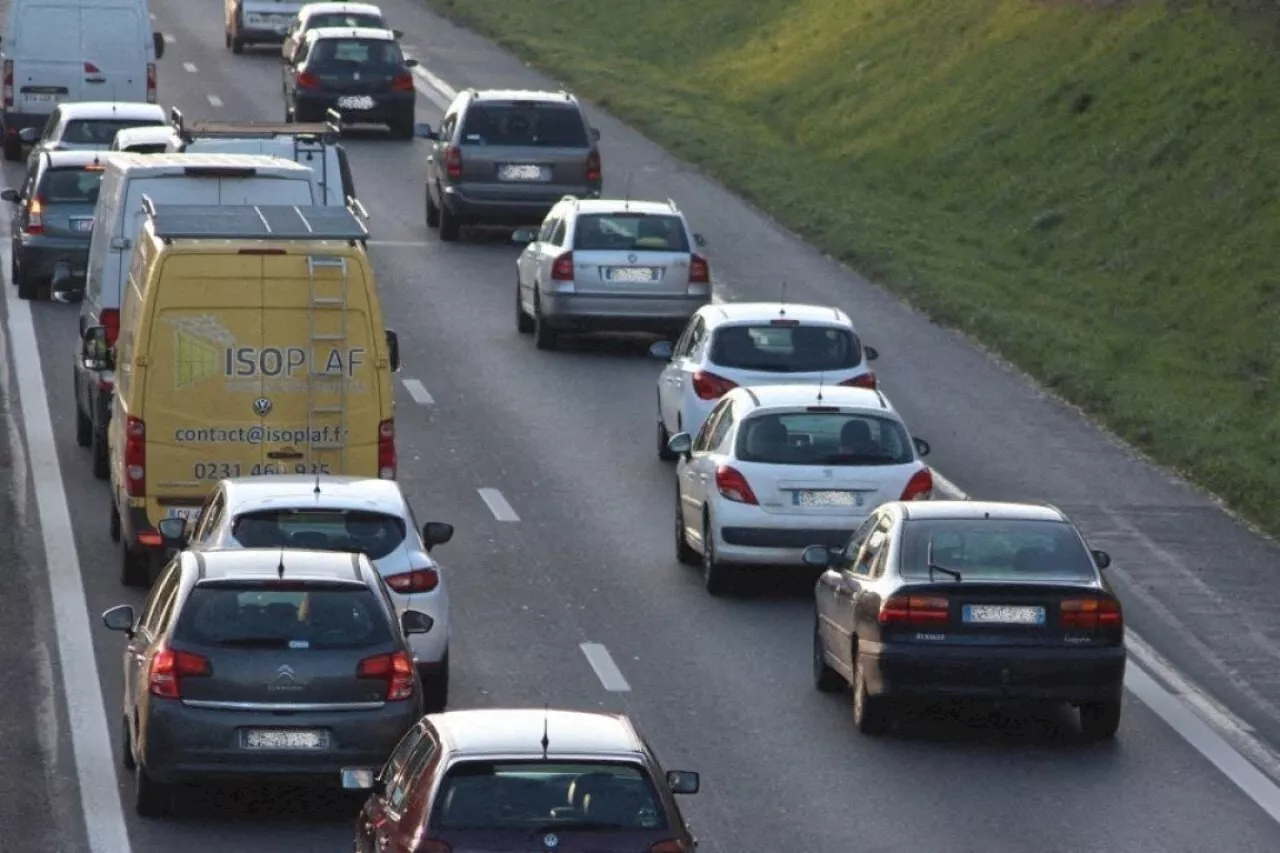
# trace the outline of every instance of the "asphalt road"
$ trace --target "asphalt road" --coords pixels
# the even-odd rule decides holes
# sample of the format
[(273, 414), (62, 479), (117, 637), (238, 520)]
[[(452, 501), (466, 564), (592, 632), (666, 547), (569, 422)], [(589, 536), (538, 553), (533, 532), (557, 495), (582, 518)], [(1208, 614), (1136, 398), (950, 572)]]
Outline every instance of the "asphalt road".
[[(564, 352), (540, 353), (513, 326), (514, 250), (499, 233), (444, 246), (423, 223), (421, 144), (357, 138), (348, 141), (359, 194), (373, 214), (374, 254), (388, 320), (401, 334), (405, 380), (418, 380), (432, 401), (401, 387), (397, 414), (402, 480), (421, 516), (455, 523), (457, 538), (440, 550), (453, 590), (453, 706), (541, 704), (624, 709), (638, 720), (669, 766), (701, 770), (704, 790), (685, 804), (705, 851), (936, 851), (942, 853), (1273, 851), (1280, 848), (1280, 826), (1156, 713), (1169, 708), (1129, 696), (1117, 742), (1084, 747), (1066, 716), (914, 720), (899, 736), (873, 741), (853, 731), (848, 697), (820, 695), (811, 688), (808, 663), (812, 606), (803, 584), (714, 601), (671, 555), (672, 472), (652, 453), (656, 364), (643, 357), (647, 339), (586, 341)], [(1210, 502), (1140, 461), (1007, 369), (775, 229), (767, 220), (612, 119), (599, 116), (608, 186), (616, 191), (631, 171), (636, 195), (675, 198), (712, 242), (710, 257), (724, 299), (771, 298), (786, 278), (791, 298), (847, 307), (883, 355), (876, 368), (915, 432), (933, 443), (931, 463), (975, 496), (1050, 499), (1072, 512), (1115, 559), (1132, 627), (1262, 734), (1280, 731), (1272, 703), (1279, 695), (1271, 589), (1259, 580), (1280, 554), (1224, 517)], [(105, 486), (93, 480), (73, 434), (70, 360), (75, 344), (75, 306), (31, 304), (36, 338), (113, 746), (120, 699), (120, 638), (97, 627), (96, 613), (143, 597), (118, 585)], [(352, 807), (340, 800), (279, 791), (210, 791), (170, 821), (125, 820), (134, 853), (345, 850), (350, 846)], [(174, 37), (162, 62), (161, 100), (191, 117), (280, 119), (278, 56), (268, 50), (235, 58), (223, 48), (220, 11), (162, 0), (154, 5), (158, 29)], [(92, 685), (71, 685), (68, 701), (4, 702), (0, 765), (27, 794), (17, 804), (0, 781), (0, 839), (44, 840), (47, 849), (80, 851), (69, 783), (66, 707), (80, 708)], [(55, 695), (47, 592), (27, 486), (0, 494), (0, 517), (21, 520), (0, 529), (0, 557), (30, 555), (0, 581), (0, 628), (22, 641), (5, 644), (6, 693), (26, 697)], [(414, 0), (386, 0), (383, 8), (433, 74), (453, 85), (549, 85), (493, 46), (439, 21)], [(602, 643), (625, 682), (601, 678), (580, 646)], [(498, 489), (519, 520), (499, 521), (478, 490)], [(419, 120), (438, 124), (440, 94), (420, 97)], [(20, 173), (5, 165), (7, 184), (16, 186)]]

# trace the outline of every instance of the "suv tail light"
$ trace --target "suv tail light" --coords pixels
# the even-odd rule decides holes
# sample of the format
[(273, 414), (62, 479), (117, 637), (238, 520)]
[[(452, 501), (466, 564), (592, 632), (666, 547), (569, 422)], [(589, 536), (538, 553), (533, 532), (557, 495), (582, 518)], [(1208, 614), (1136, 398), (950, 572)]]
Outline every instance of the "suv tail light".
[(202, 656), (189, 652), (174, 650), (161, 646), (151, 660), (149, 671), (149, 693), (160, 698), (181, 699), (181, 682), (182, 678), (208, 676), (210, 672), (209, 662)]
[(945, 626), (949, 620), (950, 611), (948, 599), (941, 596), (904, 594), (891, 596), (882, 603), (878, 617), (879, 624), (923, 628)]
[(126, 494), (130, 497), (146, 497), (146, 433), (144, 420), (129, 415), (125, 427), (126, 438), (124, 452), (125, 479)]
[(758, 505), (758, 501), (744, 475), (735, 468), (725, 465), (719, 465), (715, 473), (715, 482), (718, 492), (726, 499), (750, 505)]
[(119, 331), (119, 313), (118, 309), (103, 309), (100, 314), (99, 320), (101, 325), (105, 328), (106, 334), (106, 342), (109, 348), (114, 346), (117, 340)]
[(387, 585), (395, 591), (404, 594), (422, 593), (432, 591), (438, 586), (439, 578), (438, 572), (431, 568), (425, 568), (388, 576), (384, 579)]
[(692, 254), (690, 259), (689, 274), (689, 284), (710, 284), (711, 281), (710, 276), (709, 265), (706, 259), (696, 254)]
[(378, 446), (378, 475), (380, 479), (392, 480), (396, 479), (397, 459), (395, 440), (395, 428), (394, 419), (387, 419), (379, 423)]
[(585, 165), (585, 178), (588, 183), (597, 183), (601, 181), (602, 177), (602, 161), (600, 153), (597, 149), (592, 149), (587, 157)]
[(413, 91), (414, 87), (413, 78), (412, 74), (408, 72), (403, 72), (396, 75), (391, 84), (391, 91), (396, 92)]
[(146, 99), (148, 103), (157, 103), (157, 72), (155, 63), (149, 62), (146, 66)]
[(27, 213), (27, 221), (23, 232), (30, 235), (38, 235), (43, 234), (44, 230), (42, 216), (43, 204), (41, 200), (37, 197), (30, 202)]
[(692, 385), (696, 395), (703, 400), (710, 400), (717, 399), (737, 387), (736, 383), (708, 371), (696, 371), (692, 378)]
[(321, 82), (317, 75), (309, 71), (305, 71), (298, 74), (295, 79), (295, 86), (299, 89), (317, 89), (321, 88)]
[(899, 500), (906, 501), (928, 499), (932, 496), (933, 484), (931, 469), (926, 467), (914, 474), (908, 482)]
[(366, 658), (360, 661), (357, 671), (357, 677), (363, 679), (381, 679), (386, 681), (386, 701), (402, 701), (412, 697), (414, 690), (414, 665), (408, 654), (404, 650)]
[(1117, 599), (1106, 597), (1101, 598), (1086, 597), (1067, 599), (1061, 602), (1059, 622), (1062, 628), (1078, 630), (1123, 630), (1124, 622), (1121, 604)]
[(867, 371), (867, 372), (854, 377), (839, 383), (841, 386), (862, 388), (874, 390), (878, 387), (878, 381), (874, 371)]
[[(9, 107), (14, 106), (14, 64), (13, 60), (5, 60), (3, 64), (3, 92), (4, 106)], [(16, 128), (10, 128), (11, 132), (16, 134)]]
[(574, 281), (574, 265), (572, 252), (566, 252), (557, 257), (553, 262), (551, 269), (551, 279), (555, 281)]
[(450, 145), (445, 147), (443, 154), (444, 162), (447, 175), (451, 178), (461, 178), (463, 171), (463, 166), (462, 153), (460, 147), (456, 145)]

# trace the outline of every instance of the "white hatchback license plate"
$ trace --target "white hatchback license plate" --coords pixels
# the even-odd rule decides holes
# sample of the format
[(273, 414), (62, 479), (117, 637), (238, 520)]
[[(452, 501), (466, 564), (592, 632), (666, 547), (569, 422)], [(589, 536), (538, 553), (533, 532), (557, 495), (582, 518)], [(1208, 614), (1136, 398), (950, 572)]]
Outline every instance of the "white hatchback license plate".
[(549, 167), (536, 164), (503, 164), (499, 167), (498, 174), (499, 179), (505, 181), (521, 181), (543, 182), (551, 180), (551, 171)]
[(329, 737), (327, 732), (315, 730), (260, 730), (253, 729), (242, 732), (242, 746), (247, 749), (280, 750), (322, 750), (328, 748)]
[(996, 605), (966, 605), (963, 609), (963, 619), (966, 624), (1006, 624), (1041, 625), (1045, 623), (1045, 612), (1044, 607)]
[(367, 96), (345, 96), (339, 98), (337, 102), (338, 107), (342, 109), (363, 110), (371, 109), (375, 106), (374, 98)]
[(607, 269), (606, 274), (608, 280), (612, 282), (651, 282), (657, 280), (656, 269), (645, 267), (615, 267)]
[(93, 218), (84, 218), (80, 219), (75, 219), (71, 220), (72, 225), (74, 230), (78, 232), (84, 233), (92, 231), (94, 221)]
[(793, 505), (808, 507), (863, 507), (864, 500), (863, 495), (856, 491), (830, 490), (808, 490), (793, 492)]

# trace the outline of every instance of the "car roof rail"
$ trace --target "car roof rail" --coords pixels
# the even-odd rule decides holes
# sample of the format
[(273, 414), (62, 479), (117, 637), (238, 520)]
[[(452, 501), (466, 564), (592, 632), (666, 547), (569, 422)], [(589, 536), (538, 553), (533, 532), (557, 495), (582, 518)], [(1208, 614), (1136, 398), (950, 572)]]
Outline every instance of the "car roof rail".
[(676, 202), (672, 198), (668, 197), (666, 201), (670, 209), (674, 212), (680, 212), (680, 209)]

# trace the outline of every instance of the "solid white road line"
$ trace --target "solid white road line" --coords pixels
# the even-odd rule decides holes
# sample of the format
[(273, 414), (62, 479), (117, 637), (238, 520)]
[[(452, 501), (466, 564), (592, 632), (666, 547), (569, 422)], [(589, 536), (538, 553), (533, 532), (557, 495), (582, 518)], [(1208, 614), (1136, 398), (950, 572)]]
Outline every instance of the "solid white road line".
[(211, 94), (205, 96), (212, 107), (219, 108), (223, 106), (223, 102), (218, 96)]
[(519, 522), (520, 518), (500, 491), (495, 488), (479, 488), (478, 493), (496, 519), (503, 522)]
[(425, 406), (433, 405), (435, 401), (423, 384), (423, 383), (416, 379), (405, 379), (401, 382), (416, 403)]
[(416, 78), (414, 84), (417, 91), (426, 97), (442, 111), (446, 111), (450, 105), (452, 98), (446, 98), (436, 89), (432, 86), (420, 72), (420, 66), (413, 69)]
[(457, 96), (457, 91), (441, 78), (429, 71), (426, 67), (420, 65), (413, 69), (415, 74), (448, 101), (450, 102)]
[[(123, 813), (111, 744), (115, 741), (116, 727), (110, 726), (100, 686), (84, 584), (55, 445), (45, 382), (29, 304), (17, 298), (16, 290), (7, 280), (3, 286), (7, 296), (8, 330), (13, 352), (23, 356), (13, 360), (40, 525), (57, 641), (57, 650), (87, 837), (91, 853), (130, 853), (131, 849)], [(0, 254), (0, 267), (10, 268), (8, 241), (4, 241)]]
[(187, 72), (192, 73), (197, 73), (198, 70), (196, 64), (189, 62), (183, 62), (183, 67)]
[(631, 688), (607, 649), (603, 644), (588, 642), (583, 642), (580, 647), (605, 690), (612, 692), (629, 692)]

